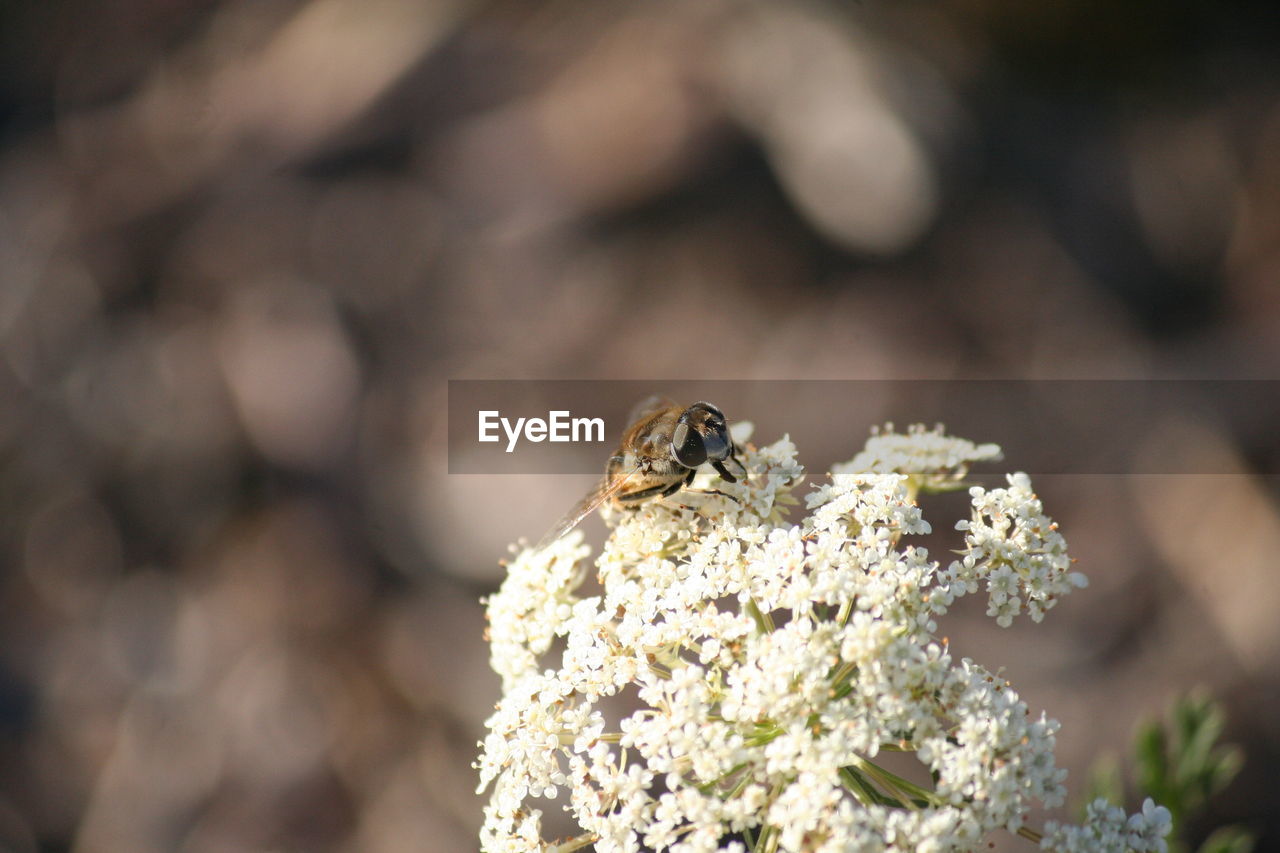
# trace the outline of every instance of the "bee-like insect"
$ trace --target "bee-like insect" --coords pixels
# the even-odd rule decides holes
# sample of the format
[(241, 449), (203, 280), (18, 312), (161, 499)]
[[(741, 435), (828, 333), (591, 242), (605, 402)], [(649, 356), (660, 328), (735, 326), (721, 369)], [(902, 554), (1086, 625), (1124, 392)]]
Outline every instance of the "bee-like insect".
[(736, 457), (736, 449), (723, 414), (715, 405), (700, 401), (685, 407), (665, 398), (650, 397), (634, 408), (618, 449), (609, 459), (603, 480), (556, 524), (538, 544), (540, 550), (570, 531), (586, 516), (607, 502), (618, 507), (632, 507), (649, 500), (669, 496), (691, 483), (699, 466), (709, 461), (724, 480), (735, 484), (738, 479), (724, 464), (729, 459), (745, 474), (745, 470)]

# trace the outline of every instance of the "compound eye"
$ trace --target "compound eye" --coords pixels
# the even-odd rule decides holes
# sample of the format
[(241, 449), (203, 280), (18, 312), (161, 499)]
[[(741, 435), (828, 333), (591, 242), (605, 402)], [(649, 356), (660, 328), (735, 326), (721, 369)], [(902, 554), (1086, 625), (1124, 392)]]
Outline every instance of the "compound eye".
[(681, 422), (676, 427), (673, 433), (672, 444), (673, 455), (678, 463), (689, 468), (695, 468), (707, 461), (707, 452), (701, 437), (696, 430), (690, 428), (687, 423)]
[(694, 404), (690, 409), (699, 409), (706, 412), (710, 415), (709, 421), (714, 424), (721, 425), (725, 424), (725, 418), (721, 410), (713, 404), (703, 401)]

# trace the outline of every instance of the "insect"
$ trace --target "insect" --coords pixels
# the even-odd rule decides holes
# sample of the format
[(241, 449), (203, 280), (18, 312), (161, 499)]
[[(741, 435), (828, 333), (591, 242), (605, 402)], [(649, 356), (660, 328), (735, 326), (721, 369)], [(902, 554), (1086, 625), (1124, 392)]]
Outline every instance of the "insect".
[(691, 483), (700, 465), (709, 461), (724, 480), (735, 484), (738, 479), (724, 464), (731, 459), (745, 475), (745, 469), (735, 456), (736, 450), (723, 413), (711, 403), (701, 401), (685, 407), (665, 398), (650, 397), (634, 408), (618, 449), (609, 459), (602, 481), (556, 524), (537, 546), (541, 550), (573, 529), (581, 520), (607, 502), (619, 507), (632, 507), (649, 500), (669, 496)]

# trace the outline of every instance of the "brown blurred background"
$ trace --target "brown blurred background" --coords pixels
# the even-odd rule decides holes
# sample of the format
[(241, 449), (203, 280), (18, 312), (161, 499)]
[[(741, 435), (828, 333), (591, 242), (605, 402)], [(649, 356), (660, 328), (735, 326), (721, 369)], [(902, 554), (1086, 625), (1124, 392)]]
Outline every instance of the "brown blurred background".
[[(809, 378), (1280, 377), (1280, 20), (1269, 0), (1218, 5), (1204, 0), (942, 0), (938, 2), (471, 2), (467, 0), (6, 0), (0, 6), (0, 849), (16, 851), (463, 851), (475, 848), (474, 744), (499, 689), (487, 667), (478, 597), (498, 584), (507, 541), (537, 536), (592, 478), (464, 477), (444, 473), (446, 378), (629, 378)], [(1169, 421), (1152, 426), (1149, 453), (1211, 459), (1220, 477), (1061, 476), (1036, 483), (1093, 583), (1037, 625), (999, 631), (970, 606), (944, 626), (956, 651), (1005, 670), (1030, 704), (1064, 721), (1059, 754), (1076, 791), (1093, 755), (1123, 748), (1137, 720), (1200, 682), (1223, 696), (1250, 763), (1209, 820), (1247, 819), (1277, 845), (1280, 643), (1277, 490), (1277, 423)], [(869, 427), (814, 410), (793, 415), (823, 425), (828, 445), (801, 458), (813, 469), (854, 454)]]

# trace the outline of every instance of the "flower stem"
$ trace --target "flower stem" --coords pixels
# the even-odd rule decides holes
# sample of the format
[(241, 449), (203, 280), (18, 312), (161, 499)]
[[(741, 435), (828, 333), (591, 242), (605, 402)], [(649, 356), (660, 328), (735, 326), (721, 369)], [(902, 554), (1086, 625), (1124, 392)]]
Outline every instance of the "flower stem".
[(853, 600), (846, 600), (841, 605), (838, 612), (836, 620), (836, 624), (842, 627), (848, 624), (853, 608)]
[(888, 797), (879, 791), (864, 778), (861, 773), (851, 767), (844, 767), (839, 770), (846, 786), (861, 803), (868, 805), (878, 805), (901, 806), (899, 802)]
[(760, 633), (772, 633), (775, 629), (775, 625), (771, 615), (761, 610), (754, 598), (750, 598), (747, 603), (747, 610), (755, 622)]
[(937, 802), (936, 794), (922, 788), (866, 759), (856, 758), (855, 763), (858, 767), (878, 782), (882, 786), (899, 795), (906, 807), (914, 810)]
[(555, 853), (569, 853), (595, 843), (598, 839), (597, 833), (586, 833), (584, 834), (567, 840), (550, 848)]
[[(752, 849), (753, 853), (769, 853), (776, 850), (778, 842), (778, 830), (770, 824), (761, 824), (760, 833)], [(785, 786), (783, 781), (779, 779), (773, 786), (768, 796), (765, 811), (767, 811), (768, 805), (773, 803), (780, 794)]]
[(831, 685), (835, 698), (842, 698), (852, 691), (852, 686), (849, 680), (858, 669), (858, 664), (851, 662), (844, 665), (831, 679)]

